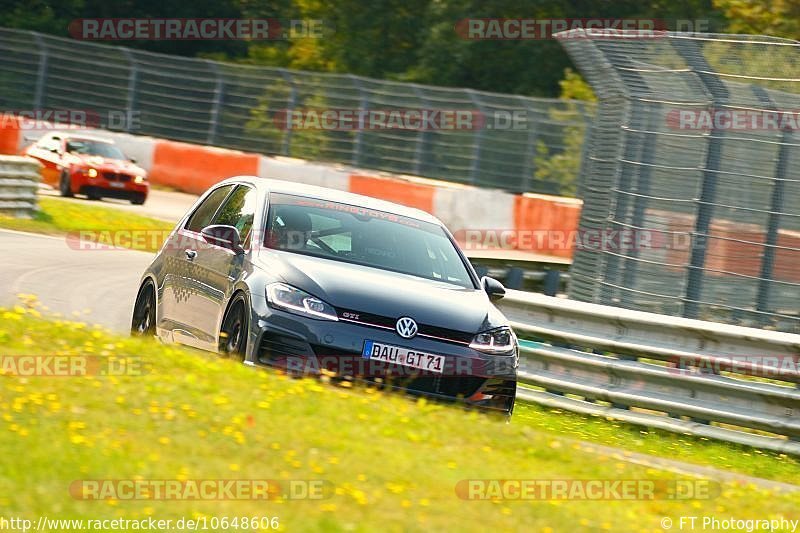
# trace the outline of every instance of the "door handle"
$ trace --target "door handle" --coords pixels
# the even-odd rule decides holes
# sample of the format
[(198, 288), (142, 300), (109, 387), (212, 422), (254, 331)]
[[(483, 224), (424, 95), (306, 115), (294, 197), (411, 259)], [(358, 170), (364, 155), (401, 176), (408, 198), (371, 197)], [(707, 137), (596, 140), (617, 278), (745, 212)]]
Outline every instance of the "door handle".
[(188, 248), (185, 252), (187, 259), (191, 261), (195, 259), (197, 255), (197, 251), (189, 249)]

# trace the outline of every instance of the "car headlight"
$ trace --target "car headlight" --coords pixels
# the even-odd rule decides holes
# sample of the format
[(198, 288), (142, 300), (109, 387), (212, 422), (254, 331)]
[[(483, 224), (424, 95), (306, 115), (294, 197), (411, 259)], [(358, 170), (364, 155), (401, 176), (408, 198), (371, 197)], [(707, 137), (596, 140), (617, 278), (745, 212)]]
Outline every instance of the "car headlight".
[(267, 285), (266, 290), (267, 300), (271, 306), (294, 313), (314, 318), (329, 320), (338, 321), (338, 317), (334, 308), (329, 304), (299, 289), (283, 283), (278, 282)]
[(88, 177), (92, 178), (97, 177), (98, 173), (96, 169), (92, 168), (89, 168), (86, 173), (87, 173)]
[(507, 353), (513, 351), (516, 343), (516, 339), (512, 330), (508, 327), (502, 327), (476, 334), (469, 346), (473, 349), (487, 353), (494, 354)]
[(145, 177), (141, 175), (138, 175), (134, 177), (134, 183), (139, 184), (143, 183), (144, 182), (146, 178)]

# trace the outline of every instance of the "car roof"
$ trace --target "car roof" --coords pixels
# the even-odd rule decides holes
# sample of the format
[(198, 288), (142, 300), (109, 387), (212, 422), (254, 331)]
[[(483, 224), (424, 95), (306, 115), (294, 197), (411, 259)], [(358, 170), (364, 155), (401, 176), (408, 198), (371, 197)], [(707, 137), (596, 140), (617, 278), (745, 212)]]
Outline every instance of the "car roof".
[(76, 139), (96, 141), (111, 144), (115, 144), (112, 139), (84, 133), (79, 132), (57, 131), (53, 131), (48, 134), (52, 136), (57, 136), (63, 139)]
[(300, 196), (369, 208), (444, 226), (442, 222), (426, 211), (371, 197), (330, 188), (282, 180), (252, 176), (238, 176), (227, 179), (220, 183), (247, 181), (263, 191)]

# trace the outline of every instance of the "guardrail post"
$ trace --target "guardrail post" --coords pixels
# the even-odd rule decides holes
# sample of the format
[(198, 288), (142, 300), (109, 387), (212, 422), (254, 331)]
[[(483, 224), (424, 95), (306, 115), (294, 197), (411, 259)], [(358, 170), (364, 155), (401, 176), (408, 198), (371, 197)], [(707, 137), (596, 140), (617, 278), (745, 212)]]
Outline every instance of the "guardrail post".
[(545, 271), (543, 283), (543, 294), (550, 296), (555, 296), (558, 294), (560, 282), (560, 276), (561, 274), (559, 270), (550, 269)]
[[(720, 167), (722, 145), (724, 138), (724, 130), (712, 128), (708, 137), (708, 145), (700, 195), (695, 222), (684, 297), (683, 316), (690, 318), (697, 318), (699, 314), (699, 303), (702, 293), (706, 255), (714, 209), (714, 204), (716, 197), (717, 173)], [(695, 41), (688, 40), (682, 41), (671, 40), (671, 44), (696, 75), (711, 97), (711, 105), (716, 109), (728, 102), (730, 93), (703, 55), (703, 51)]]
[(33, 101), (33, 109), (41, 109), (44, 104), (44, 98), (47, 75), (48, 62), (49, 58), (48, 48), (43, 39), (41, 34), (34, 32), (29, 32), (33, 35), (39, 49), (39, 61), (37, 71), (37, 78)]
[(506, 281), (505, 286), (511, 289), (522, 289), (523, 284), (524, 280), (524, 270), (520, 267), (513, 267), (508, 270), (506, 277)]

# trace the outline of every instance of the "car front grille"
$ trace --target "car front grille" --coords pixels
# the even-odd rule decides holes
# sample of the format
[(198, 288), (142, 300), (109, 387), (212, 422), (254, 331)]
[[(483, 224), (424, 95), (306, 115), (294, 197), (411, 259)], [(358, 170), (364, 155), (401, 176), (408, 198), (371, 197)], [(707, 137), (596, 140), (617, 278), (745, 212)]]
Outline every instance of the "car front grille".
[[(375, 314), (358, 312), (352, 310), (340, 309), (338, 315), (340, 320), (369, 327), (373, 327), (390, 330), (394, 331), (398, 318), (394, 318)], [(418, 336), (433, 338), (444, 342), (467, 345), (471, 342), (474, 334), (425, 324), (418, 324)], [(349, 318), (357, 315), (358, 319)]]
[(106, 180), (111, 181), (127, 182), (131, 180), (131, 176), (127, 174), (121, 173), (107, 172), (103, 172), (103, 176)]

